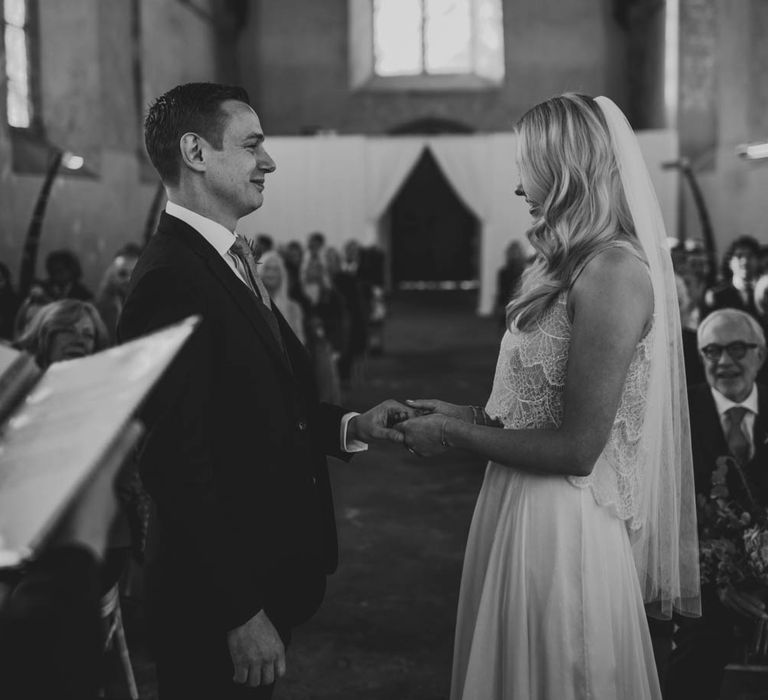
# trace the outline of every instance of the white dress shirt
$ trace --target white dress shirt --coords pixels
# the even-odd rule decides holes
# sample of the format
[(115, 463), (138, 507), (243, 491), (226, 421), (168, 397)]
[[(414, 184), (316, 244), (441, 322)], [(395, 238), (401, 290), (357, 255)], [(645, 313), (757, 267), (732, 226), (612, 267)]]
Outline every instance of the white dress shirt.
[(715, 389), (711, 388), (712, 395), (714, 400), (724, 435), (728, 433), (728, 420), (725, 415), (726, 411), (734, 407), (742, 407), (748, 409), (742, 420), (742, 429), (747, 437), (750, 448), (749, 456), (751, 460), (755, 453), (754, 436), (754, 426), (758, 408), (758, 394), (757, 385), (753, 384), (752, 390), (746, 399), (740, 403), (734, 403)]
[[(222, 225), (212, 220), (175, 203), (168, 201), (165, 208), (166, 213), (184, 222), (197, 231), (217, 252), (239, 280), (250, 289), (248, 282), (244, 279), (238, 270), (234, 258), (229, 251), (235, 240), (235, 234)], [(342, 451), (350, 453), (368, 450), (368, 445), (363, 442), (354, 440), (347, 442), (347, 433), (349, 421), (360, 413), (350, 412), (342, 417), (340, 428), (340, 444)]]

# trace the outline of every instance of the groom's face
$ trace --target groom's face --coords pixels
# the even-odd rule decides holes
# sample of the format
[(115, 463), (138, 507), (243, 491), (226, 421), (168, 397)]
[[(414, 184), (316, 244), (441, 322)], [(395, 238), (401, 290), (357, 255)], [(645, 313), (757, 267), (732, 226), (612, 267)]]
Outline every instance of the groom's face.
[(206, 155), (207, 164), (206, 179), (211, 195), (230, 213), (239, 219), (262, 206), (266, 174), (275, 171), (276, 165), (264, 147), (264, 136), (258, 116), (249, 105), (235, 100), (223, 102), (220, 108), (224, 116), (221, 149), (209, 148)]

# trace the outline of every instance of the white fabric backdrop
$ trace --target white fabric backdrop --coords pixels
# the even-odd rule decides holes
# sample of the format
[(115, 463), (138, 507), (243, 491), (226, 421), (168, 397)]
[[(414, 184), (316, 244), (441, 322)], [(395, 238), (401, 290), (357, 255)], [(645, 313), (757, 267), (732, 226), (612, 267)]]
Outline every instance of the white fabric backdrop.
[[(510, 132), (464, 136), (384, 137), (343, 136), (287, 137), (268, 138), (265, 146), (277, 163), (277, 171), (266, 179), (265, 202), (261, 209), (241, 221), (239, 229), (242, 234), (270, 233), (278, 244), (296, 239), (304, 243), (310, 231), (321, 230), (330, 244), (339, 247), (352, 237), (366, 244), (378, 243), (378, 223), (425, 148), (429, 148), (457, 194), (481, 222), (479, 314), (491, 313), (495, 290), (496, 274), (503, 262), (505, 246), (513, 239), (523, 240), (531, 218), (525, 205), (513, 192), (519, 180), (515, 163), (515, 137)], [(668, 233), (676, 235), (678, 172), (661, 170), (660, 163), (678, 158), (677, 132), (662, 130), (637, 133), (657, 193)]]

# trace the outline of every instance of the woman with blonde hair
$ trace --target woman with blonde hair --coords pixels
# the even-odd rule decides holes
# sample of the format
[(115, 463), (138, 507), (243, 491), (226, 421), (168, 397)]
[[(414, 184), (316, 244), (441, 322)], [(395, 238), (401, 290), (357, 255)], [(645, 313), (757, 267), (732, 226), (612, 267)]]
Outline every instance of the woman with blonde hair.
[(523, 116), (517, 127), (520, 183), (515, 193), (525, 198), (534, 221), (527, 235), (537, 255), (509, 307), (492, 391), (485, 408), (461, 406), (435, 400), (412, 401), (426, 414), (399, 424), (407, 447), (416, 454), (433, 455), (452, 448), (466, 449), (489, 460), (469, 535), (460, 593), (451, 695), (453, 700), (571, 700), (591, 698), (656, 699), (661, 697), (644, 605), (657, 616), (700, 613), (696, 527), (689, 425), (675, 283), (660, 210), (634, 134), (621, 111), (608, 99), (566, 93), (536, 106)]
[(304, 345), (306, 344), (303, 313), (299, 304), (288, 296), (288, 277), (286, 267), (281, 255), (275, 251), (268, 251), (259, 258), (259, 274), (273, 301), (295, 334)]
[(108, 332), (96, 309), (91, 303), (74, 299), (64, 299), (47, 304), (38, 310), (15, 345), (18, 349), (25, 350), (35, 357), (37, 364), (44, 370), (53, 362), (87, 356), (106, 348), (110, 345)]

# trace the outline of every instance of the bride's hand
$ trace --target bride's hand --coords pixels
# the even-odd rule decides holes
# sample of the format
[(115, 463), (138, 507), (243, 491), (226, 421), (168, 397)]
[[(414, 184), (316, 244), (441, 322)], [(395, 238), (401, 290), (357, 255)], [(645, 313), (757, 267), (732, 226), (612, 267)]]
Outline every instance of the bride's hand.
[(421, 457), (428, 457), (442, 454), (448, 447), (445, 441), (447, 427), (453, 419), (442, 414), (435, 412), (416, 417), (397, 424), (394, 428), (403, 434), (404, 438), (403, 443), (410, 452)]
[(424, 414), (428, 414), (432, 413), (439, 414), (467, 422), (473, 422), (473, 412), (471, 406), (462, 406), (435, 399), (420, 399), (418, 400), (406, 400), (406, 404)]

